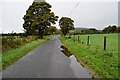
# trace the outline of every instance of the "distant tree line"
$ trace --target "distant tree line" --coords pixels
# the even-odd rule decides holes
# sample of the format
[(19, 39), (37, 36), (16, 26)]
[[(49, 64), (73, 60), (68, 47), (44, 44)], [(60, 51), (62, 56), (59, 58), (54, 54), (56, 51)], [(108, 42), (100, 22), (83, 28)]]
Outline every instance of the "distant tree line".
[(103, 33), (120, 33), (120, 27), (118, 27), (115, 25), (111, 26), (110, 24), (109, 26), (103, 29), (102, 32)]
[[(17, 33), (13, 32), (15, 33), (12, 32), (10, 33), (4, 33), (0, 34), (2, 36), (18, 36), (25, 37), (33, 35), (33, 36), (36, 35), (34, 36), (39, 36), (39, 34), (29, 34), (25, 32), (23, 33)], [(49, 27), (45, 30), (44, 35), (46, 35), (57, 34), (58, 33), (58, 29), (54, 26), (51, 26)]]
[(50, 26), (50, 28), (49, 26), (45, 33), (48, 34), (56, 34), (56, 33), (58, 29), (54, 26)]
[(91, 28), (87, 30), (83, 30), (79, 33), (82, 34), (100, 34), (100, 31), (94, 28)]
[(83, 34), (100, 34), (113, 33), (120, 33), (120, 27), (118, 25), (118, 27), (115, 25), (112, 26), (108, 25), (110, 26), (106, 27), (102, 30), (98, 30), (94, 28), (91, 28), (86, 30), (76, 31), (73, 33), (73, 32), (69, 34), (76, 34), (74, 35)]

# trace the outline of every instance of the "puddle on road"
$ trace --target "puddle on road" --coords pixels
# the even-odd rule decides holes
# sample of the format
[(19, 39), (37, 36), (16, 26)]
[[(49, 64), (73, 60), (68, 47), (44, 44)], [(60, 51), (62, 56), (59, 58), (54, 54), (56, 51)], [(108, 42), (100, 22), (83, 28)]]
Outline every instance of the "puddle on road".
[(68, 50), (65, 46), (64, 46), (62, 45), (60, 48), (64, 49), (60, 51), (66, 55), (67, 56), (69, 57), (73, 54), (69, 51)]
[(77, 78), (92, 78), (92, 74), (91, 71), (89, 71), (79, 63), (74, 55), (73, 55), (63, 44), (60, 48), (64, 49), (60, 51), (71, 59), (71, 63), (70, 66), (72, 69)]
[(71, 62), (70, 66), (72, 69), (77, 78), (92, 78), (92, 75), (90, 71), (89, 71), (84, 67), (77, 61), (75, 56), (73, 54), (71, 57), (70, 55)]

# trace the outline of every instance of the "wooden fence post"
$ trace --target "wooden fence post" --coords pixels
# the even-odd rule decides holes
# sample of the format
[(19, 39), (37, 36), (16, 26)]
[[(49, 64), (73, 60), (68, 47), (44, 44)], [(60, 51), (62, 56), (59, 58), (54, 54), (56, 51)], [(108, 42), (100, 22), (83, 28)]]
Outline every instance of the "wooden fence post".
[(74, 36), (74, 42), (75, 40), (75, 34)]
[(81, 44), (81, 40), (79, 35), (79, 41)]
[(87, 44), (89, 47), (89, 37), (91, 36), (88, 36)]
[(104, 50), (106, 50), (106, 37), (104, 37)]
[(72, 40), (74, 41), (74, 36), (72, 36)]
[(76, 40), (76, 35), (75, 37), (75, 42)]
[(79, 35), (78, 37), (78, 43), (79, 41)]

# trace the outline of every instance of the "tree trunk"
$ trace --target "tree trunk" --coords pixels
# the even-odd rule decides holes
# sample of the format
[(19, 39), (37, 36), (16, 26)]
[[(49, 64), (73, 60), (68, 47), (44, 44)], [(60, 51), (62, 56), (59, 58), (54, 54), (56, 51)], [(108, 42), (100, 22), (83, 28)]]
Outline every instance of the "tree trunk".
[(43, 33), (41, 29), (39, 29), (40, 38), (43, 39)]
[(43, 35), (41, 33), (40, 38), (43, 39)]

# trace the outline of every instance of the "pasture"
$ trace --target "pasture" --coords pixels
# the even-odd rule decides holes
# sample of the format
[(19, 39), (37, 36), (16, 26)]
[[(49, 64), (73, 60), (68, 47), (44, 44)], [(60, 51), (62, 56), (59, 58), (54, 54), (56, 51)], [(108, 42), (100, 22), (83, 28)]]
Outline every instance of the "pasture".
[[(60, 39), (65, 46), (75, 55), (78, 60), (79, 61), (83, 64), (82, 65), (93, 71), (99, 75), (99, 77), (104, 78), (117, 78), (118, 80), (118, 53), (119, 55), (118, 50), (118, 35), (120, 35), (120, 34), (115, 33), (113, 34), (96, 34), (80, 35), (72, 35), (71, 34), (71, 38), (67, 38), (70, 37), (68, 34), (66, 37), (59, 36)], [(106, 50), (104, 50), (104, 37), (106, 37)], [(89, 45), (87, 45), (88, 39), (88, 35), (89, 37)]]

